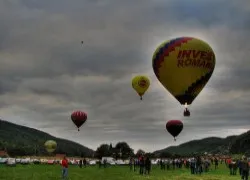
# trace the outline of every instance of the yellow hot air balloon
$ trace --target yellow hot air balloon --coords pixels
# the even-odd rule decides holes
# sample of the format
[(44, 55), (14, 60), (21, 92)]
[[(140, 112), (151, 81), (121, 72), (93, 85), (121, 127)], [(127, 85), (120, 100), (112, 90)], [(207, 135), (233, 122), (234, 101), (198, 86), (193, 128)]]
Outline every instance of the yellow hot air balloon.
[(149, 78), (146, 77), (146, 76), (138, 75), (140, 76), (135, 76), (132, 80), (132, 85), (133, 89), (137, 92), (140, 97), (141, 101), (142, 99), (142, 97), (148, 89), (150, 85), (150, 81)]
[(46, 150), (47, 150), (47, 152), (51, 153), (55, 151), (57, 147), (57, 143), (53, 140), (47, 140), (44, 145)]
[(190, 37), (180, 37), (175, 39), (170, 40), (163, 43), (157, 48), (153, 56), (152, 60), (152, 64), (154, 72), (158, 79), (162, 84), (181, 104), (185, 106), (184, 116), (190, 116), (190, 112), (187, 108), (187, 106), (191, 104), (204, 87), (210, 78), (214, 70), (215, 65), (216, 61), (215, 59), (215, 55), (212, 48), (205, 42), (199, 39)]

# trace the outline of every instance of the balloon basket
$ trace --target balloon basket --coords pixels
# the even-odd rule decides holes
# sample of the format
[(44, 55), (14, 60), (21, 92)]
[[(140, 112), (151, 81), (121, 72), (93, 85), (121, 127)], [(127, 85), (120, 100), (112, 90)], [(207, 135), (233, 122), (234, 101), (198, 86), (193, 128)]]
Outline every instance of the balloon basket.
[(189, 117), (190, 116), (190, 112), (186, 107), (183, 114), (185, 117)]

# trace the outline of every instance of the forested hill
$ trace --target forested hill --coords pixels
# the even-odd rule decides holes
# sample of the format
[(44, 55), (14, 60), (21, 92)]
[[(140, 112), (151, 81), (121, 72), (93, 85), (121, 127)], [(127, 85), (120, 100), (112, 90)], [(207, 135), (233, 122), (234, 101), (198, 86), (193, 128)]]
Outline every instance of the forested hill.
[(247, 132), (237, 136), (229, 136), (225, 138), (211, 137), (198, 140), (195, 140), (184, 143), (177, 146), (171, 146), (164, 149), (160, 150), (154, 152), (155, 155), (159, 155), (164, 153), (166, 154), (170, 154), (189, 155), (195, 153), (205, 153), (205, 152), (214, 154), (221, 153), (226, 154), (224, 153), (241, 154), (250, 154), (250, 131)]
[[(57, 149), (53, 154), (62, 154), (66, 153), (68, 157), (69, 156), (78, 156), (93, 157), (94, 151), (84, 146), (74, 142), (67, 140), (54, 137), (47, 133), (31, 128), (11, 123), (6, 121), (0, 120), (0, 150), (7, 150), (8, 154), (12, 156), (36, 155), (41, 156), (48, 155), (44, 147), (45, 140), (55, 140), (58, 145)], [(195, 153), (203, 153), (205, 152), (214, 154), (221, 153), (244, 154), (250, 154), (250, 131), (237, 136), (230, 136), (225, 138), (211, 137), (198, 140), (194, 140), (189, 142), (184, 143), (178, 146), (173, 146), (160, 150), (154, 152), (153, 154), (157, 156), (164, 154), (170, 154), (189, 155)]]
[(53, 153), (59, 153), (57, 154), (65, 153), (69, 156), (81, 156), (81, 155), (85, 156), (92, 157), (94, 151), (84, 146), (74, 142), (67, 140), (54, 137), (47, 133), (31, 128), (15, 124), (2, 120), (0, 120), (0, 150), (7, 150), (8, 154), (13, 156), (32, 155), (48, 155), (44, 147), (45, 140), (55, 140), (57, 143), (57, 150)]

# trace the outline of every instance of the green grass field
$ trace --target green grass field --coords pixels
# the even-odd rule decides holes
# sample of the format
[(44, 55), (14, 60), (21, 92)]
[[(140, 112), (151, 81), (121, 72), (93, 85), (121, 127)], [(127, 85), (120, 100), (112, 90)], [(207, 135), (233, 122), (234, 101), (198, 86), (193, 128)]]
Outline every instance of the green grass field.
[[(160, 170), (160, 168), (154, 165), (152, 169), (151, 175), (139, 175), (138, 171), (134, 172), (129, 170), (129, 167), (125, 166), (121, 167), (117, 166), (108, 167), (107, 169), (102, 168), (100, 170), (98, 166), (94, 166), (80, 169), (78, 166), (69, 166), (69, 179), (72, 180), (126, 180), (140, 180), (144, 179), (148, 180), (238, 180), (240, 179), (239, 175), (233, 176), (229, 176), (229, 171), (224, 165), (220, 165), (219, 170), (212, 170), (209, 172), (201, 175), (191, 175), (189, 171), (184, 168), (180, 170)], [(1, 165), (0, 168), (0, 180), (54, 180), (61, 179), (61, 169), (60, 165), (18, 165), (15, 167), (8, 167)]]

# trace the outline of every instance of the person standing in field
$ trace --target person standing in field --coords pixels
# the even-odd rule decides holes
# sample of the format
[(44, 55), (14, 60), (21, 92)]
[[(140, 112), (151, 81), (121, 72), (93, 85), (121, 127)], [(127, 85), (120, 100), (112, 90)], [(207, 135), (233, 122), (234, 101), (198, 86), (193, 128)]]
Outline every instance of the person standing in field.
[(133, 169), (133, 158), (131, 156), (129, 162), (130, 171), (134, 170)]
[(68, 175), (68, 159), (67, 161), (66, 157), (65, 155), (62, 161), (62, 165), (61, 163), (62, 167), (62, 178), (63, 180), (67, 179)]
[(230, 175), (234, 174), (232, 172), (233, 168), (232, 170), (232, 159), (231, 158), (227, 160), (227, 164), (229, 168), (230, 172)]
[(201, 175), (202, 171), (202, 161), (200, 156), (198, 156), (196, 160), (196, 174), (197, 174)]
[(242, 174), (242, 170), (241, 163), (242, 165), (242, 160), (238, 160), (237, 164), (239, 169), (239, 171), (240, 177)]
[(216, 157), (214, 161), (215, 163), (215, 170), (219, 168), (218, 167), (219, 162), (217, 158)]
[(143, 155), (140, 159), (139, 164), (140, 162), (140, 167), (139, 174), (143, 175), (144, 173), (144, 171), (145, 163)]
[(247, 157), (243, 157), (243, 160), (241, 166), (242, 164), (241, 168), (242, 166), (242, 176), (241, 174), (242, 180), (248, 180), (249, 174), (249, 169), (250, 171), (248, 160), (247, 162)]
[(133, 158), (133, 159), (134, 173), (136, 171), (137, 163), (138, 160), (135, 158)]
[(151, 161), (148, 156), (145, 161), (145, 174), (149, 174), (148, 175), (150, 174), (151, 166)]
[(209, 166), (209, 162), (207, 158), (206, 158), (204, 162), (204, 172), (208, 172)]
[(103, 161), (103, 165), (105, 169), (107, 166), (107, 160), (106, 157)]
[(83, 162), (83, 164), (86, 169), (87, 166), (87, 161), (84, 157)]
[(214, 158), (212, 156), (211, 161), (212, 166), (214, 162)]
[(237, 173), (237, 163), (235, 159), (233, 159), (232, 162), (232, 167), (233, 171), (232, 169), (232, 175), (236, 175)]
[(79, 167), (82, 168), (83, 160), (81, 158), (79, 162)]
[(193, 156), (190, 161), (190, 166), (191, 174), (195, 174), (195, 162), (196, 164), (195, 159)]
[(161, 171), (163, 168), (163, 162), (161, 158), (160, 160), (160, 165)]

